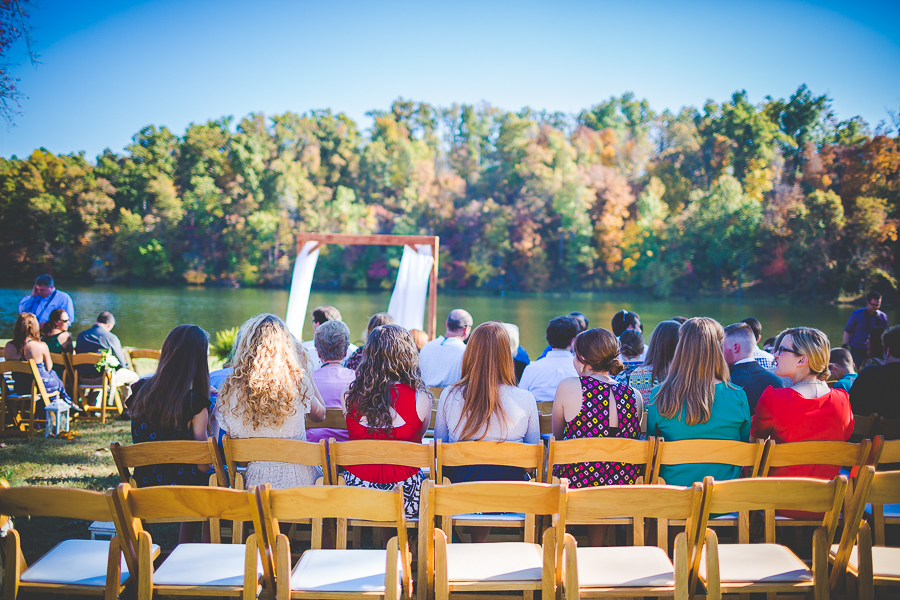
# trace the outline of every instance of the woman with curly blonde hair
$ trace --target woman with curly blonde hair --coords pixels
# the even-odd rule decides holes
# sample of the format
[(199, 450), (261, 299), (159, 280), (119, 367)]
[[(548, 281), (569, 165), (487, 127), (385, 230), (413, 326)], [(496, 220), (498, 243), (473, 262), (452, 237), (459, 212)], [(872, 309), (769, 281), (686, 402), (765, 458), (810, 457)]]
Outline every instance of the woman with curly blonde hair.
[[(387, 439), (420, 443), (429, 423), (433, 399), (426, 390), (421, 375), (417, 348), (410, 332), (398, 325), (389, 324), (376, 327), (367, 338), (361, 362), (357, 368), (357, 376), (344, 394), (342, 400), (350, 440), (365, 439)], [(382, 464), (347, 466), (344, 475), (347, 485), (392, 490), (398, 482), (403, 484), (407, 518), (418, 515), (420, 488), (424, 475), (419, 468)]]
[[(229, 435), (236, 438), (261, 437), (306, 440), (305, 418), (308, 412), (311, 422), (322, 422), (325, 417), (325, 407), (312, 379), (309, 357), (281, 319), (272, 314), (260, 314), (245, 322), (240, 330), (232, 364), (233, 370), (219, 390), (218, 407), (220, 422)], [(315, 467), (270, 461), (256, 461), (249, 465), (246, 477), (246, 487), (268, 482), (277, 489), (314, 484), (317, 474)]]

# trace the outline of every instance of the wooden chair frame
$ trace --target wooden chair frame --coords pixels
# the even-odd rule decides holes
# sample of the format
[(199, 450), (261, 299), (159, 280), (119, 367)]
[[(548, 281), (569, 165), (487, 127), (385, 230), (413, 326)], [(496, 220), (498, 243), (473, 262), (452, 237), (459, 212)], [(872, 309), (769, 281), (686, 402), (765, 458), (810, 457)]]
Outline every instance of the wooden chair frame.
[(306, 422), (306, 429), (317, 429), (321, 428), (340, 429), (346, 430), (347, 428), (345, 416), (340, 408), (330, 408), (326, 410), (326, 416), (324, 421), (317, 423), (310, 421), (307, 415)]
[[(243, 586), (158, 585), (153, 582), (153, 573), (164, 565), (154, 569), (151, 553), (152, 541), (150, 533), (143, 529), (142, 521), (165, 522), (177, 522), (214, 520), (253, 521), (256, 508), (256, 498), (254, 493), (219, 487), (191, 486), (161, 486), (135, 490), (127, 483), (121, 483), (110, 495), (113, 504), (116, 527), (130, 571), (137, 574), (137, 596), (139, 600), (149, 600), (153, 595), (236, 596), (248, 600), (255, 599), (261, 588), (257, 574), (258, 558), (261, 546), (256, 534), (251, 534), (245, 546), (243, 577)], [(262, 559), (263, 577), (268, 589), (274, 589), (274, 580), (269, 561)]]
[[(5, 525), (11, 516), (28, 516), (61, 517), (71, 519), (109, 521), (114, 518), (107, 498), (103, 493), (79, 489), (41, 486), (11, 488), (5, 480), (0, 479), (0, 525)], [(15, 600), (19, 591), (61, 594), (95, 595), (114, 600), (125, 588), (125, 583), (121, 582), (121, 563), (122, 555), (119, 544), (119, 539), (116, 535), (109, 541), (106, 580), (103, 586), (20, 581), (20, 577), (28, 568), (21, 551), (20, 535), (14, 527), (6, 532), (5, 549), (5, 562), (3, 600)]]
[[(476, 482), (445, 485), (436, 485), (430, 480), (423, 483), (420, 522), (424, 524), (419, 530), (419, 566), (418, 599), (447, 600), (452, 592), (519, 591), (529, 600), (535, 590), (541, 590), (543, 599), (553, 599), (557, 591), (562, 589), (562, 556), (566, 522), (566, 482), (557, 485), (527, 482)], [(533, 520), (538, 515), (553, 515), (553, 526), (543, 533), (541, 548), (543, 559), (542, 577), (540, 582), (528, 580), (481, 581), (452, 581), (448, 579), (447, 547), (452, 538), (448, 532), (434, 526), (436, 517), (451, 517), (452, 515), (488, 511), (524, 513)], [(477, 545), (484, 546), (492, 544), (488, 542), (484, 544), (459, 544), (463, 547)], [(532, 540), (513, 544), (531, 544)]]
[[(351, 599), (361, 597), (382, 597), (386, 600), (410, 599), (412, 594), (411, 555), (409, 549), (402, 488), (398, 485), (393, 492), (346, 486), (318, 486), (273, 490), (268, 483), (255, 490), (257, 500), (254, 521), (256, 530), (264, 535), (259, 539), (265, 543), (266, 549), (262, 554), (268, 560), (275, 575), (275, 599), (282, 600), (293, 598), (323, 598), (328, 600)], [(279, 531), (279, 520), (293, 521), (298, 518), (309, 519), (313, 524), (311, 551), (332, 552), (322, 549), (322, 525), (324, 519), (335, 519), (344, 526), (338, 528), (336, 544), (338, 550), (346, 550), (347, 542), (346, 524), (350, 518), (366, 522), (392, 523), (398, 533), (387, 543), (385, 593), (369, 592), (335, 592), (291, 590), (292, 565), (289, 539)], [(397, 577), (398, 554), (402, 565), (402, 578)]]
[[(831, 481), (801, 478), (756, 478), (716, 482), (710, 477), (705, 478), (704, 485), (711, 497), (708, 506), (708, 513), (726, 513), (745, 510), (805, 510), (824, 513), (824, 517), (816, 529), (813, 538), (812, 581), (772, 582), (743, 581), (739, 582), (722, 582), (720, 578), (720, 563), (718, 539), (713, 529), (706, 529), (708, 517), (700, 524), (706, 531), (706, 576), (707, 596), (709, 600), (720, 600), (722, 593), (805, 593), (812, 592), (816, 600), (829, 600), (828, 552), (835, 535), (847, 485), (847, 477), (839, 476)], [(774, 544), (774, 528), (766, 528), (767, 544)], [(736, 547), (747, 546), (751, 544), (737, 544)]]
[[(752, 443), (730, 440), (700, 439), (666, 442), (660, 439), (657, 448), (656, 460), (653, 471), (652, 483), (665, 482), (659, 477), (660, 467), (664, 465), (680, 465), (698, 463), (710, 463), (736, 466), (749, 469), (749, 477), (759, 477), (766, 446), (763, 440)], [(750, 542), (749, 511), (739, 511), (736, 517), (724, 516), (710, 520), (708, 525), (716, 527), (737, 527), (739, 544)], [(683, 521), (673, 521), (673, 525), (683, 525)]]
[(50, 353), (52, 363), (54, 366), (58, 365), (63, 367), (63, 375), (61, 379), (65, 388), (72, 389), (72, 383), (74, 380), (74, 376), (72, 367), (70, 361), (71, 352), (58, 353), (54, 353)]
[[(658, 546), (664, 553), (668, 553), (667, 530), (663, 524), (670, 520), (680, 520), (686, 524), (685, 530), (677, 535), (674, 546), (674, 568), (675, 582), (673, 586), (659, 586), (655, 585), (637, 586), (580, 587), (576, 543), (574, 536), (566, 534), (564, 554), (566, 599), (571, 600), (609, 596), (618, 597), (669, 596), (683, 600), (693, 595), (692, 581), (696, 582), (696, 574), (703, 536), (700, 526), (708, 512), (709, 497), (699, 482), (691, 488), (661, 485), (639, 485), (601, 486), (567, 490), (566, 523), (591, 524), (602, 524), (626, 514), (631, 516), (635, 530), (633, 538), (635, 547), (643, 545), (644, 518), (656, 518), (658, 526)], [(621, 548), (592, 548), (585, 551), (614, 552), (625, 550)]]
[[(17, 435), (24, 435), (29, 436), (34, 434), (36, 422), (45, 423), (45, 420), (35, 420), (35, 414), (38, 400), (43, 401), (45, 407), (50, 404), (52, 400), (59, 397), (59, 392), (48, 393), (40, 376), (34, 359), (26, 361), (8, 361), (0, 362), (0, 427), (4, 434), (11, 432)], [(5, 373), (18, 373), (30, 375), (33, 379), (32, 387), (30, 395), (13, 394), (4, 376)], [(22, 419), (14, 424), (15, 429), (7, 428), (6, 423), (7, 413), (12, 402), (17, 403), (14, 420)]]
[(130, 348), (126, 350), (131, 369), (137, 372), (135, 360), (138, 359), (150, 359), (159, 361), (161, 354), (161, 350), (147, 349), (142, 349)]
[(869, 415), (853, 415), (854, 419), (854, 428), (849, 441), (853, 443), (858, 443), (865, 439), (873, 440), (874, 438), (880, 417), (874, 412)]
[[(101, 353), (82, 353), (69, 355), (69, 361), (73, 374), (73, 401), (79, 405), (86, 415), (92, 412), (100, 412), (100, 417), (79, 415), (79, 419), (85, 420), (98, 420), (105, 424), (107, 410), (111, 407), (120, 415), (124, 413), (124, 407), (117, 390), (113, 385), (113, 374), (105, 369), (101, 370), (100, 383), (84, 384), (77, 368), (80, 365), (96, 365), (102, 358)], [(99, 406), (87, 404), (84, 400), (84, 393), (94, 391), (99, 392), (100, 400)]]

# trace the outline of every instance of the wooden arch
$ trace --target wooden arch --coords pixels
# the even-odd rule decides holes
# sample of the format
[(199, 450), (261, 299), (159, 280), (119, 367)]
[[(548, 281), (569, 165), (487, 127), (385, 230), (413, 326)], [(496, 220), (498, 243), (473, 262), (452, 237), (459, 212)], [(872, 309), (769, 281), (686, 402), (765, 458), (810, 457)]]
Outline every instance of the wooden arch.
[(439, 246), (439, 236), (394, 235), (390, 234), (347, 234), (303, 232), (297, 234), (297, 253), (299, 254), (306, 242), (313, 241), (319, 243), (314, 249), (325, 244), (354, 245), (383, 246), (409, 246), (416, 251), (416, 245), (426, 245), (431, 247), (434, 260), (429, 280), (428, 301), (428, 313), (427, 322), (429, 339), (435, 339), (437, 332), (437, 289)]

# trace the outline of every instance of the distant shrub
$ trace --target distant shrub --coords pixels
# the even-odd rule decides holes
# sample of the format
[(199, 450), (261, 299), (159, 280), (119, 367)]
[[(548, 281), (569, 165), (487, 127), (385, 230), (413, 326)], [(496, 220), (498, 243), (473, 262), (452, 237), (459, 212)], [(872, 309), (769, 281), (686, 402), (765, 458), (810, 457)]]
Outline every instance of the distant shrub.
[(210, 354), (227, 362), (230, 360), (232, 352), (237, 336), (239, 328), (236, 326), (228, 329), (217, 331), (210, 347)]

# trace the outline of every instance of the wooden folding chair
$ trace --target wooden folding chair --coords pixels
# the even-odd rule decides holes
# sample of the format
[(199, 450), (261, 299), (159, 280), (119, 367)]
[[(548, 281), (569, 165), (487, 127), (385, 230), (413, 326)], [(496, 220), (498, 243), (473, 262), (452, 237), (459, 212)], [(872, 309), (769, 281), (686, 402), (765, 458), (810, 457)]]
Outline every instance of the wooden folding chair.
[(553, 401), (538, 401), (536, 403), (538, 410), (539, 415), (552, 415)]
[[(321, 440), (318, 444), (290, 439), (264, 438), (232, 438), (226, 433), (222, 439), (225, 458), (232, 489), (246, 490), (244, 474), (238, 471), (238, 463), (275, 460), (286, 463), (320, 467), (325, 477), (329, 477), (326, 440)], [(232, 543), (239, 543), (243, 541), (244, 522), (234, 522), (232, 532)], [(309, 519), (290, 520), (294, 523), (310, 523)], [(323, 483), (330, 483), (327, 479)]]
[(141, 349), (129, 348), (127, 351), (128, 358), (131, 365), (130, 368), (136, 372), (140, 372), (137, 368), (136, 360), (141, 359), (146, 359), (159, 361), (161, 353), (161, 350), (145, 349)]
[[(884, 515), (885, 505), (900, 503), (900, 471), (876, 472), (873, 467), (868, 466), (861, 470), (853, 500), (852, 521), (846, 520), (845, 530), (839, 545), (832, 545), (829, 557), (834, 563), (831, 578), (832, 589), (836, 589), (845, 573), (850, 575), (857, 583), (858, 596), (860, 600), (874, 600), (874, 586), (900, 586), (900, 547), (885, 547)], [(874, 514), (875, 542), (873, 547), (870, 525), (861, 518), (870, 509)], [(852, 592), (851, 581), (848, 580), (848, 593)]]
[(854, 428), (849, 441), (852, 443), (858, 443), (865, 439), (873, 440), (876, 433), (877, 425), (880, 419), (876, 412), (867, 416), (854, 414)]
[[(419, 550), (419, 599), (447, 600), (452, 592), (508, 591), (522, 592), (525, 599), (530, 600), (535, 590), (541, 590), (543, 599), (552, 599), (561, 585), (562, 571), (562, 552), (566, 521), (566, 482), (559, 485), (527, 482), (477, 482), (448, 485), (436, 485), (426, 480), (423, 488)], [(435, 518), (478, 512), (524, 513), (532, 520), (541, 515), (552, 515), (554, 526), (545, 531), (540, 545), (533, 542), (533, 528), (526, 528), (526, 541), (520, 542), (452, 543), (451, 532), (434, 527)]]
[(137, 573), (137, 595), (139, 600), (149, 600), (153, 595), (230, 596), (249, 600), (256, 597), (260, 589), (259, 580), (264, 579), (269, 589), (275, 589), (272, 574), (266, 567), (268, 563), (260, 558), (257, 534), (250, 534), (246, 544), (194, 543), (179, 544), (159, 567), (154, 569), (152, 555), (152, 539), (150, 533), (143, 529), (142, 521), (197, 521), (214, 520), (249, 521), (254, 518), (256, 498), (253, 493), (225, 488), (196, 486), (161, 486), (135, 490), (127, 483), (122, 483), (111, 493), (115, 510), (115, 522), (122, 549), (131, 572)]
[[(357, 440), (345, 442), (335, 442), (332, 437), (328, 443), (330, 477), (327, 481), (337, 485), (345, 485), (344, 479), (338, 473), (338, 467), (371, 464), (378, 464), (417, 467), (425, 471), (428, 478), (434, 479), (434, 447), (432, 443), (419, 443), (388, 440)], [(353, 527), (352, 540), (355, 549), (360, 547), (360, 527), (393, 527), (393, 522), (375, 522), (367, 520), (355, 519), (349, 522), (349, 526)], [(406, 519), (406, 527), (419, 528), (418, 518)]]
[[(813, 536), (811, 569), (788, 548), (774, 543), (774, 527), (766, 527), (766, 544), (720, 544), (714, 531), (706, 528), (705, 545), (697, 572), (701, 581), (707, 586), (708, 600), (720, 600), (722, 593), (813, 593), (816, 600), (829, 600), (828, 552), (835, 535), (847, 485), (847, 478), (841, 475), (830, 481), (801, 478), (756, 478), (715, 482), (711, 477), (704, 478), (704, 486), (710, 496), (708, 511), (712, 513), (725, 513), (746, 510), (802, 510), (825, 513)], [(700, 523), (705, 530), (706, 522)]]
[[(25, 562), (21, 549), (20, 535), (16, 529), (10, 527), (5, 536), (4, 600), (14, 600), (20, 591), (62, 594), (95, 595), (115, 599), (124, 589), (129, 576), (129, 567), (123, 560), (118, 537), (107, 540), (68, 539), (58, 544), (29, 567)], [(6, 525), (10, 516), (37, 517), (59, 517), (68, 519), (109, 521), (113, 519), (110, 503), (104, 493), (71, 488), (49, 487), (23, 487), (11, 488), (5, 480), (0, 479), (0, 525)], [(159, 551), (158, 547), (152, 547), (151, 552), (155, 558)]]
[(886, 440), (900, 440), (900, 419), (889, 419), (879, 418), (875, 428), (874, 435), (881, 435)]
[[(40, 376), (34, 359), (26, 361), (6, 361), (0, 362), (0, 426), (4, 434), (24, 435), (29, 436), (35, 433), (35, 424), (45, 424), (46, 420), (36, 420), (35, 415), (37, 408), (37, 402), (43, 402), (45, 408), (53, 400), (59, 397), (59, 392), (48, 393)], [(33, 381), (30, 394), (16, 394), (11, 386), (12, 382), (7, 380), (5, 375), (16, 373), (32, 376)], [(12, 415), (11, 423), (7, 424), (8, 412)]]
[(68, 391), (72, 389), (71, 385), (74, 380), (74, 376), (72, 370), (69, 359), (72, 353), (50, 353), (51, 360), (55, 371), (55, 367), (61, 367), (62, 373), (60, 378), (64, 386)]
[[(273, 490), (268, 483), (255, 490), (258, 498), (255, 525), (257, 532), (263, 532), (268, 549), (263, 555), (272, 559), (278, 600), (293, 598), (322, 598), (333, 600), (372, 597), (388, 600), (409, 599), (412, 593), (411, 560), (407, 537), (402, 489), (398, 485), (393, 492), (348, 486), (318, 486)], [(392, 523), (398, 533), (388, 541), (387, 549), (347, 549), (347, 526), (338, 528), (336, 549), (322, 549), (322, 523), (324, 519), (335, 519), (344, 524), (350, 519), (368, 522)], [(313, 521), (312, 548), (304, 552), (292, 569), (289, 539), (279, 532), (279, 520), (309, 519)]]
[(347, 429), (345, 416), (340, 408), (335, 408), (331, 409), (326, 409), (326, 417), (324, 421), (317, 423), (312, 422), (307, 415), (305, 429), (331, 428), (329, 429)]
[[(668, 442), (659, 440), (656, 461), (654, 468), (652, 483), (666, 483), (659, 476), (660, 467), (664, 465), (679, 465), (699, 463), (709, 463), (735, 466), (747, 469), (749, 478), (759, 476), (765, 449), (765, 443), (762, 439), (754, 443), (750, 443), (731, 440), (697, 439)], [(749, 543), (749, 511), (740, 511), (735, 514), (726, 514), (709, 520), (709, 525), (717, 527), (736, 527), (740, 544)], [(672, 525), (682, 525), (682, 522), (673, 522)]]
[(434, 407), (436, 408), (444, 388), (432, 386), (427, 388), (427, 390), (432, 396), (434, 400)]
[[(839, 466), (848, 470), (850, 484), (846, 493), (844, 510), (848, 510), (853, 488), (860, 468), (864, 466), (869, 458), (872, 442), (866, 439), (858, 444), (833, 441), (812, 441), (777, 444), (772, 440), (768, 440), (766, 447), (766, 451), (760, 471), (760, 477), (770, 477), (770, 468), (777, 467), (804, 465), (828, 465)], [(815, 520), (795, 519), (775, 515), (775, 510), (768, 510), (765, 515), (767, 535), (771, 527), (771, 536), (775, 535), (775, 527), (817, 527), (820, 523)]]
[[(481, 441), (468, 441), (444, 444), (438, 439), (436, 445), (437, 471), (435, 481), (445, 484), (451, 483), (444, 473), (445, 468), (470, 465), (499, 465), (522, 468), (537, 482), (545, 482), (544, 465), (544, 446), (540, 444), (529, 444), (509, 442)], [(504, 514), (489, 514), (472, 513), (447, 516), (440, 525), (450, 536), (453, 526), (524, 528), (527, 538), (529, 529), (534, 529), (538, 524), (520, 513)]]
[[(102, 355), (98, 353), (71, 354), (69, 358), (73, 373), (73, 401), (78, 404), (87, 415), (91, 413), (99, 413), (99, 417), (94, 416), (78, 416), (84, 420), (98, 420), (105, 424), (107, 409), (111, 406), (120, 415), (125, 411), (117, 389), (113, 386), (113, 374), (106, 369), (100, 370), (100, 376), (99, 381), (81, 376), (78, 369), (79, 365), (95, 365), (102, 359)], [(91, 404), (88, 398), (93, 392), (99, 396), (99, 403)]]
[[(599, 524), (630, 514), (634, 525), (634, 546), (616, 547), (578, 547), (573, 536), (565, 534), (565, 590), (567, 600), (608, 596), (621, 597), (668, 596), (686, 600), (692, 592), (690, 588), (694, 557), (699, 555), (703, 530), (699, 527), (707, 510), (708, 497), (699, 482), (691, 488), (657, 485), (601, 486), (567, 490), (566, 523)], [(674, 547), (674, 563), (669, 560), (667, 530), (661, 526), (658, 530), (658, 546), (643, 546), (644, 518), (655, 518), (659, 524), (672, 520), (683, 520), (687, 528), (676, 536)]]

